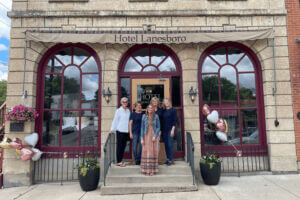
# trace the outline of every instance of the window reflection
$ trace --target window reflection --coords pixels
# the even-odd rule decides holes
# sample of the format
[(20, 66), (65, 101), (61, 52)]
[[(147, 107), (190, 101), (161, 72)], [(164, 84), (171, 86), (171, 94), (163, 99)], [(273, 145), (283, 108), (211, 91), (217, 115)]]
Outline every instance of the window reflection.
[(139, 72), (143, 69), (142, 68), (132, 57), (130, 57), (127, 62), (125, 66), (124, 72), (125, 71), (126, 72)]
[(44, 111), (44, 116), (43, 114), (44, 119), (43, 124), (43, 128), (42, 133), (43, 131), (42, 140), (42, 144), (45, 146), (59, 146), (60, 125), (60, 111)]
[(134, 56), (137, 61), (138, 59), (139, 64), (140, 62), (142, 66), (148, 65), (149, 63), (149, 48), (144, 48), (142, 49), (137, 51), (133, 54), (133, 58)]
[(131, 100), (130, 95), (131, 95), (130, 92), (131, 91), (130, 88), (130, 79), (128, 78), (121, 78), (121, 97), (127, 97), (129, 102), (128, 101), (128, 106), (130, 106), (130, 98)]
[[(72, 51), (71, 48), (68, 48), (61, 50), (55, 54), (56, 58), (58, 58), (60, 62), (62, 62), (64, 66), (66, 66), (70, 64), (71, 64), (72, 55)], [(57, 64), (56, 62), (55, 64)]]
[(96, 74), (93, 74), (89, 75), (82, 75), (82, 108), (85, 109), (93, 108), (97, 108), (98, 102), (98, 85), (99, 87), (98, 79), (98, 75)]
[(88, 60), (81, 65), (81, 69), (83, 73), (94, 73), (98, 72), (98, 66), (94, 58), (95, 57), (90, 57)]
[(172, 58), (170, 57), (169, 57), (159, 66), (159, 70), (161, 71), (172, 72), (176, 71), (176, 66)]
[(254, 71), (253, 63), (251, 61), (248, 56), (246, 56), (236, 65), (238, 66), (236, 66), (239, 72)]
[(78, 146), (78, 142), (79, 126), (79, 112), (77, 111), (65, 111), (63, 112), (62, 129), (62, 134), (61, 138), (62, 146)]
[(221, 65), (224, 65), (226, 62), (226, 52), (225, 48), (220, 48), (218, 49), (211, 53), (213, 54), (209, 55), (217, 62)]
[(237, 95), (237, 88), (236, 83), (237, 85), (236, 76), (236, 72), (234, 68), (230, 66), (223, 66), (220, 72), (221, 89), (221, 93), (222, 105), (225, 106), (230, 107), (234, 106), (238, 104)]
[(81, 65), (82, 63), (90, 54), (84, 50), (80, 48), (74, 48), (73, 57), (73, 63), (77, 65)]
[(203, 101), (207, 103), (216, 104), (218, 105), (219, 103), (219, 90), (218, 75), (203, 75), (202, 78), (202, 91)]
[(225, 145), (228, 145), (235, 144), (233, 145), (240, 144), (240, 127), (238, 111), (236, 110), (223, 110), (222, 113), (222, 118), (226, 120), (227, 122), (228, 127), (228, 131), (227, 135), (228, 137), (228, 142), (225, 142)]
[(96, 146), (97, 144), (98, 126), (98, 119), (97, 112), (95, 111), (84, 111), (82, 112), (81, 121), (81, 146)]
[(46, 75), (45, 78), (44, 98), (44, 108), (53, 109), (55, 109), (60, 108), (61, 102), (61, 76), (59, 75)]
[(146, 67), (142, 70), (145, 72), (154, 72), (158, 70), (156, 68), (152, 66), (147, 66), (149, 67)]
[(212, 60), (210, 57), (206, 57), (204, 62), (202, 66), (202, 73), (217, 73), (219, 69), (219, 66), (213, 61)]
[(160, 64), (167, 55), (165, 52), (159, 49), (153, 48), (151, 48), (151, 64), (156, 65)]
[(49, 61), (46, 68), (46, 73), (61, 73), (62, 69), (63, 69), (63, 65), (59, 62), (58, 61), (58, 60), (53, 57), (49, 60)]
[(256, 93), (255, 78), (255, 74), (253, 73), (249, 73), (245, 74), (239, 74), (239, 88), (240, 102), (241, 106), (247, 106), (245, 107), (254, 106), (255, 108), (256, 104)]
[(244, 54), (241, 50), (233, 48), (228, 48), (228, 59), (229, 63), (235, 65), (241, 58)]
[(71, 67), (67, 67), (64, 72), (63, 89), (63, 108), (77, 108), (79, 107), (79, 103), (80, 83), (80, 72), (78, 68), (74, 66), (69, 66)]
[(258, 144), (259, 142), (259, 135), (257, 117), (257, 113), (256, 109), (253, 109), (249, 110), (243, 110), (241, 111), (242, 119), (242, 136), (243, 136), (242, 140), (243, 144)]

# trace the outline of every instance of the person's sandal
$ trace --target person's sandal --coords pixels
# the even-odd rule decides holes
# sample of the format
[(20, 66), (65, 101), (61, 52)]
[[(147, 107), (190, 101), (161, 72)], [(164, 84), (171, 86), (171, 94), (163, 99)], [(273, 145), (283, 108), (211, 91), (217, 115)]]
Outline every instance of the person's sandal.
[(117, 163), (117, 166), (121, 167), (125, 167), (127, 165), (125, 163), (121, 162), (122, 163)]

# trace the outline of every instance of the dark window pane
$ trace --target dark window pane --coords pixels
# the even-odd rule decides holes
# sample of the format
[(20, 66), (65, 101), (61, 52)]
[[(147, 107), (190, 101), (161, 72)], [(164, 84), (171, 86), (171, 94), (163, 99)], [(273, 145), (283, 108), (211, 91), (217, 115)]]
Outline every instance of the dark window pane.
[(81, 146), (97, 146), (98, 125), (98, 112), (96, 111), (82, 111), (81, 122)]
[(135, 57), (135, 59), (136, 59), (144, 66), (148, 64), (149, 64), (149, 48), (146, 48), (139, 50), (134, 53), (133, 52), (133, 57)]
[(230, 64), (235, 65), (241, 58), (244, 54), (241, 50), (233, 48), (228, 48), (228, 59)]
[(98, 104), (98, 92), (99, 82), (98, 78), (99, 78), (98, 74), (91, 74), (89, 75), (82, 75), (82, 109), (84, 109), (97, 108)]
[(60, 111), (44, 111), (43, 122), (43, 128), (42, 133), (43, 131), (42, 141), (42, 145), (45, 146), (59, 146), (60, 125)]
[(219, 105), (219, 90), (218, 75), (202, 75), (202, 90), (203, 102), (208, 103)]
[(72, 53), (71, 48), (68, 48), (61, 50), (54, 55), (66, 66), (70, 64), (71, 64)]
[(222, 106), (231, 107), (235, 107), (237, 104), (238, 106), (237, 93), (237, 88), (236, 83), (237, 85), (236, 77), (236, 73), (235, 69), (231, 66), (223, 66), (220, 72), (221, 90), (221, 92)]
[(83, 73), (94, 73), (98, 72), (98, 66), (94, 58), (95, 57), (90, 57), (85, 63), (81, 65), (81, 69)]
[(137, 100), (142, 102), (142, 107), (144, 110), (148, 106), (150, 102), (153, 97), (156, 97), (160, 99), (160, 101), (161, 103), (164, 98), (164, 85), (138, 85), (137, 88)]
[(204, 126), (204, 139), (205, 145), (221, 145), (222, 143), (223, 142), (219, 140), (216, 135), (217, 128), (216, 128), (215, 124), (209, 122), (205, 116), (203, 115), (204, 122), (203, 120)]
[(159, 66), (159, 70), (165, 72), (175, 72), (176, 70), (176, 66), (174, 62), (171, 57), (169, 57)]
[(259, 142), (259, 133), (257, 117), (257, 110), (255, 109), (250, 109), (248, 110), (241, 110), (242, 120), (242, 140), (243, 144), (258, 144)]
[(216, 50), (209, 55), (217, 62), (221, 65), (224, 65), (226, 62), (226, 52), (225, 48), (220, 48)]
[(183, 134), (182, 129), (182, 123), (181, 118), (182, 114), (181, 116), (182, 110), (180, 109), (176, 109), (177, 111), (177, 120), (178, 118), (177, 123), (175, 128), (174, 139), (174, 143), (173, 145), (174, 151), (183, 151), (183, 147), (182, 134)]
[(53, 57), (49, 60), (49, 61), (46, 68), (46, 73), (61, 73), (62, 69), (63, 69), (63, 65), (59, 62), (58, 61), (58, 60)]
[(90, 54), (84, 50), (80, 48), (74, 48), (73, 61), (73, 63), (77, 65), (81, 65), (82, 63)]
[(45, 75), (45, 79), (44, 98), (44, 108), (53, 109), (55, 109), (60, 108), (61, 104), (61, 76), (57, 75)]
[(240, 144), (240, 127), (238, 111), (236, 110), (223, 110), (222, 113), (222, 118), (227, 121), (228, 129), (227, 135), (228, 139), (228, 142), (225, 142), (225, 145), (230, 145), (232, 144), (237, 145), (235, 144)]
[(217, 73), (219, 69), (219, 67), (210, 57), (206, 57), (204, 62), (202, 66), (202, 73)]
[(131, 93), (130, 86), (130, 79), (128, 78), (121, 78), (121, 98), (123, 97), (127, 97), (129, 102), (128, 103), (128, 108), (130, 105), (130, 94), (131, 96), (130, 91)]
[(161, 63), (162, 60), (166, 58), (165, 57), (168, 55), (165, 52), (159, 49), (153, 48), (151, 48), (151, 64), (155, 65), (159, 65), (157, 64)]
[(251, 106), (255, 107), (256, 105), (256, 93), (255, 78), (255, 74), (253, 73), (245, 74), (239, 74), (239, 87), (240, 103), (242, 107), (247, 107)]
[(65, 69), (64, 73), (63, 88), (63, 108), (79, 108), (79, 104), (80, 84), (80, 72), (78, 68), (74, 66), (69, 66), (69, 67)]
[(132, 57), (130, 57), (127, 62), (125, 66), (124, 72), (125, 71), (126, 72), (139, 72), (143, 69), (142, 68)]
[(77, 111), (64, 111), (63, 114), (62, 135), (61, 140), (62, 146), (78, 146), (79, 125), (79, 112)]
[(254, 71), (254, 67), (252, 62), (251, 61), (248, 56), (246, 56), (238, 63), (237, 67), (236, 65), (238, 71), (241, 72), (250, 71)]
[(180, 87), (180, 77), (172, 77), (172, 103), (174, 107), (179, 107), (181, 106), (181, 102)]

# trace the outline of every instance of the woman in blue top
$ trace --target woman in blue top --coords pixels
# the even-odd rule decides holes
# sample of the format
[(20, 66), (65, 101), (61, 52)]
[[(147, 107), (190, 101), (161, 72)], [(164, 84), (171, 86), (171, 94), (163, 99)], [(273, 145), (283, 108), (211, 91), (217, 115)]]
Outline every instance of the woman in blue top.
[(163, 120), (162, 134), (165, 145), (165, 148), (167, 156), (167, 160), (165, 164), (169, 166), (172, 164), (173, 160), (173, 141), (175, 130), (175, 129), (177, 122), (177, 112), (172, 106), (170, 100), (166, 98), (166, 99), (163, 100), (163, 105), (164, 109), (163, 114), (162, 116)]
[(155, 174), (153, 173), (158, 173), (158, 138), (160, 131), (160, 123), (158, 115), (154, 113), (154, 111), (152, 104), (148, 105), (146, 115), (142, 116), (141, 133), (141, 142), (143, 146), (141, 164), (141, 172), (144, 173), (149, 176), (153, 176)]
[[(141, 102), (136, 102), (134, 106), (135, 106), (135, 111), (134, 111), (130, 114), (129, 125), (130, 139), (132, 139), (132, 144), (133, 152), (135, 160), (136, 165), (140, 165), (141, 156), (142, 148), (140, 137), (141, 131), (141, 127), (142, 117), (143, 115)], [(138, 144), (139, 146), (139, 153), (138, 150)]]

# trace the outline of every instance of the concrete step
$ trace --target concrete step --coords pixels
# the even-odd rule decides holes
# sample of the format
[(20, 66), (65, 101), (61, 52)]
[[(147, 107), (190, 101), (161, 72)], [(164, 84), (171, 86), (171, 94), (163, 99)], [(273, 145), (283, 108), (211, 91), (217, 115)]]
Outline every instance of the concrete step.
[(171, 175), (161, 174), (157, 174), (153, 176), (145, 176), (144, 174), (130, 175), (129, 176), (125, 174), (123, 175), (119, 175), (107, 176), (106, 183), (108, 185), (112, 185), (116, 183), (154, 183), (152, 184), (159, 183), (174, 183), (178, 182), (187, 184), (192, 183), (193, 179), (192, 175)]
[(167, 183), (169, 184), (163, 183), (140, 183), (132, 184), (122, 183), (118, 183), (120, 184), (115, 184), (112, 186), (102, 186), (101, 189), (101, 195), (113, 195), (134, 194), (138, 194), (153, 193), (174, 192), (181, 192), (194, 191), (198, 190), (197, 186), (195, 185), (190, 184), (172, 183)]
[[(160, 165), (159, 168), (159, 174), (170, 174), (185, 175), (189, 173), (191, 173), (191, 171), (189, 167), (181, 165), (174, 165), (170, 166)], [(118, 174), (126, 174), (130, 175), (131, 174), (135, 174), (139, 173), (140, 169), (140, 166), (135, 166), (137, 165), (123, 167), (115, 166), (115, 165), (111, 167), (109, 171), (108, 176)]]

